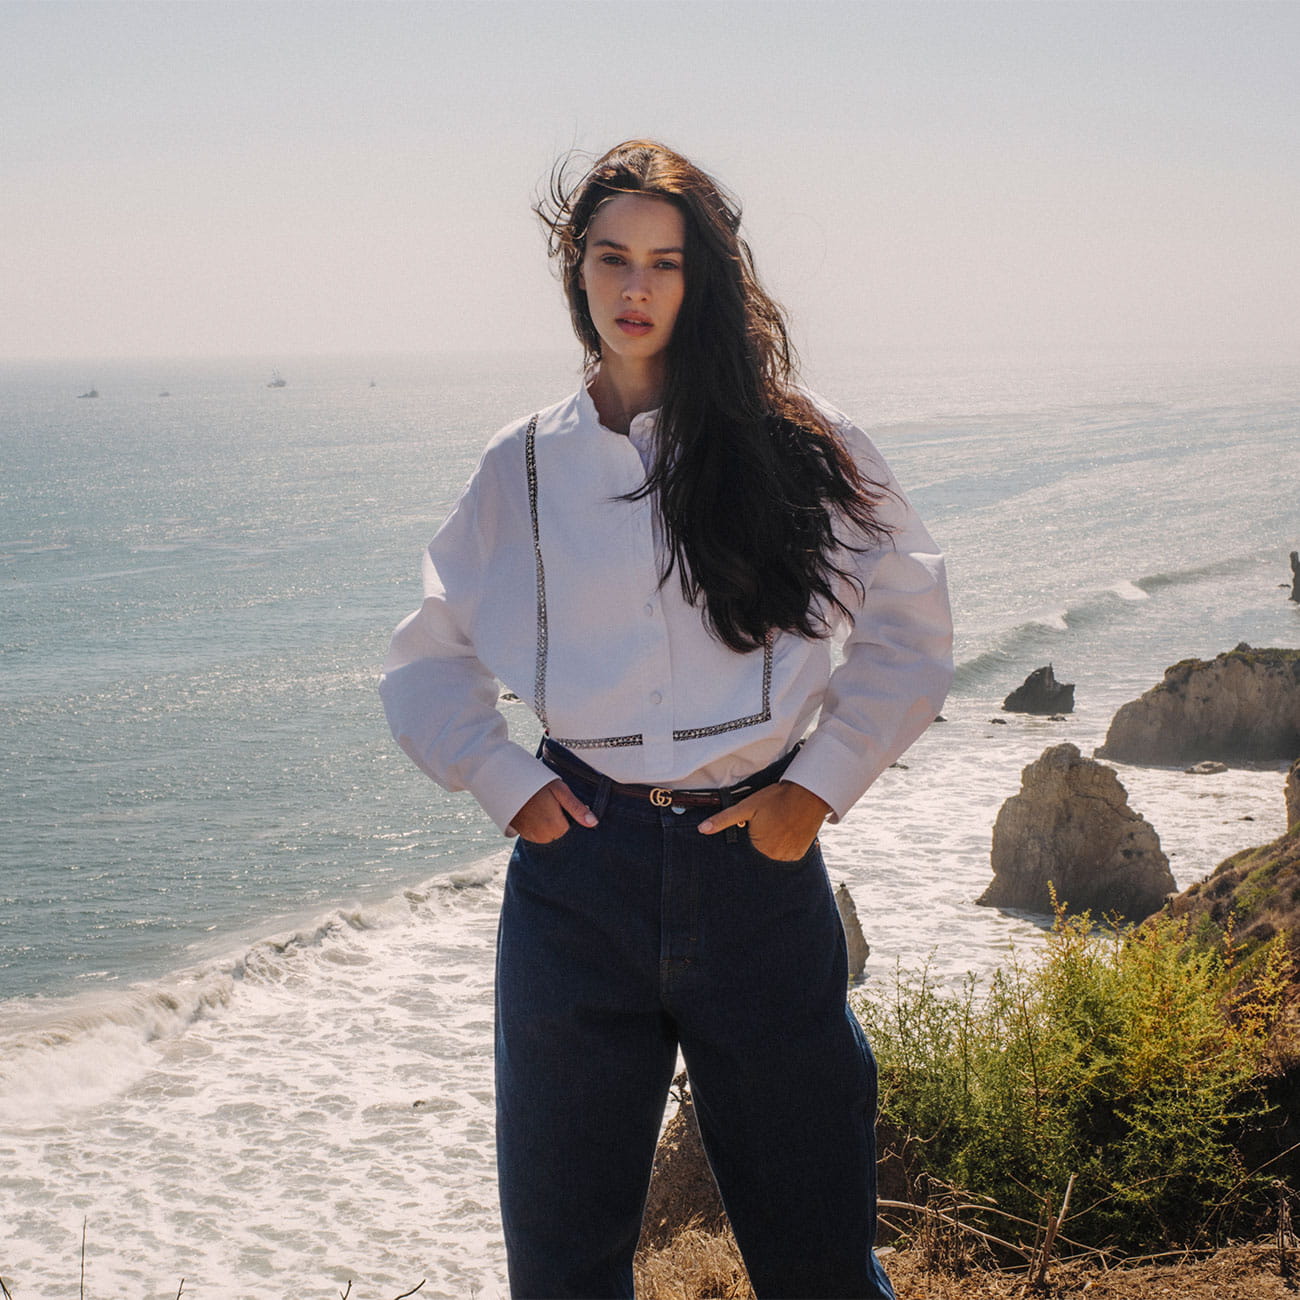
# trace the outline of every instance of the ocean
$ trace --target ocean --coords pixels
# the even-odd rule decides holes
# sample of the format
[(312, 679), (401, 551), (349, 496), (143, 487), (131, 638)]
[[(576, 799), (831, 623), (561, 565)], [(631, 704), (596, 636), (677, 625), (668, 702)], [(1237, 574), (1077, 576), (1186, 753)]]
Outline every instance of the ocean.
[[(0, 363), (0, 773), (0, 1276), (16, 1299), (70, 1292), (85, 1265), (85, 1296), (185, 1297), (391, 1297), (423, 1280), (422, 1298), (504, 1295), (492, 1152), (491, 985), (495, 923), (508, 845), (469, 799), (436, 789), (391, 744), (374, 686), (390, 631), (419, 602), (419, 554), (497, 427), (568, 393), (578, 380), (572, 357), (449, 356), (281, 361), (287, 385), (270, 389), (263, 361)], [(1061, 740), (1092, 752), (1117, 707), (1157, 682), (1169, 664), (1239, 644), (1300, 646), (1300, 606), (1288, 601), (1288, 552), (1300, 547), (1300, 363), (1234, 359), (1008, 358), (878, 355), (822, 364), (809, 381), (873, 435), (947, 554), (957, 625), (957, 681), (940, 722), (823, 838), (832, 875), (849, 883), (871, 947), (868, 985), (923, 966), (952, 986), (1040, 945), (1042, 919), (973, 906), (989, 879), (990, 827), (1027, 763)], [(1282, 771), (1276, 765), (1210, 777), (1120, 766), (1132, 805), (1156, 827), (1180, 887), (1206, 875), (1224, 856), (1283, 831)], [(999, 714), (1004, 695), (1047, 662), (1076, 688), (1077, 710), (1063, 721)], [(513, 705), (511, 731), (531, 744), (537, 724)]]

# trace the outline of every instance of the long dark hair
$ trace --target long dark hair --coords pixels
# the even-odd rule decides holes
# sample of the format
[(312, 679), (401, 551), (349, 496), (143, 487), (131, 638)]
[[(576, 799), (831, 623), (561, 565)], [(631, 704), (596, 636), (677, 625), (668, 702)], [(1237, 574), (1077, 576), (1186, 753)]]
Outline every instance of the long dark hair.
[[(613, 195), (632, 192), (666, 198), (681, 211), (685, 225), (685, 293), (667, 350), (667, 375), (657, 430), (655, 457), (645, 483), (630, 499), (657, 494), (667, 548), (664, 583), (676, 569), (686, 600), (704, 603), (709, 624), (720, 641), (739, 652), (757, 649), (778, 629), (813, 638), (828, 634), (827, 609), (848, 612), (835, 590), (836, 580), (857, 581), (836, 555), (842, 546), (856, 551), (883, 541), (889, 531), (877, 512), (886, 490), (862, 473), (832, 428), (793, 383), (794, 357), (782, 311), (759, 284), (749, 248), (739, 234), (740, 204), (686, 158), (653, 141), (633, 140), (612, 148), (574, 180), (571, 159), (559, 163), (536, 210), (548, 230), (549, 252), (557, 260), (575, 331), (591, 364), (601, 357), (601, 342), (579, 282), (587, 229), (598, 206)], [(835, 532), (839, 520), (854, 540)]]

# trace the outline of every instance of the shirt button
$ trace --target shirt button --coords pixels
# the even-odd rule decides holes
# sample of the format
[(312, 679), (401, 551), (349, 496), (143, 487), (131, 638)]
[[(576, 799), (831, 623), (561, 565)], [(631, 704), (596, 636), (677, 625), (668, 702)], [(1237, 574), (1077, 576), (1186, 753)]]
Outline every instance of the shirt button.
[(655, 606), (653, 602), (647, 602), (644, 607), (645, 614), (652, 617), (655, 613)]
[(662, 693), (658, 691), (653, 691), (650, 696), (650, 702), (655, 705), (662, 703), (663, 698)]

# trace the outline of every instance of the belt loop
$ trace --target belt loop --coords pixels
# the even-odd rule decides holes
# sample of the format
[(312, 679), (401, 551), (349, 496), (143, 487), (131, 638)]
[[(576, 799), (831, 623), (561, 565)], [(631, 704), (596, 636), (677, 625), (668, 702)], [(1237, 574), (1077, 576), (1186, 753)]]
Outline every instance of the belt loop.
[[(598, 820), (604, 815), (609, 802), (614, 783), (612, 779), (594, 769), (578, 770), (571, 764), (563, 762), (553, 755), (547, 765), (562, 775), (565, 770), (586, 783), (595, 785), (595, 793), (587, 803)], [(547, 734), (543, 734), (537, 749), (537, 757), (545, 762), (548, 755), (548, 746), (553, 744)]]
[[(725, 828), (724, 839), (727, 844), (736, 844), (739, 840), (738, 827), (732, 825)], [(724, 789), (719, 791), (724, 809), (731, 806), (734, 801), (729, 791)]]

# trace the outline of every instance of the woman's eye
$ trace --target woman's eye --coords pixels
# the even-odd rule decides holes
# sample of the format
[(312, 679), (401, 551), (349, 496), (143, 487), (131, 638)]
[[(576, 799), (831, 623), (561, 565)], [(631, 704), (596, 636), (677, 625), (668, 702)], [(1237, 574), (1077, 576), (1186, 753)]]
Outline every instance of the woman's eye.
[(614, 254), (607, 254), (602, 256), (601, 260), (603, 264), (613, 266), (622, 265), (622, 258)]
[(671, 261), (661, 261), (658, 265), (658, 269), (670, 271), (676, 271), (681, 269), (678, 263)]

